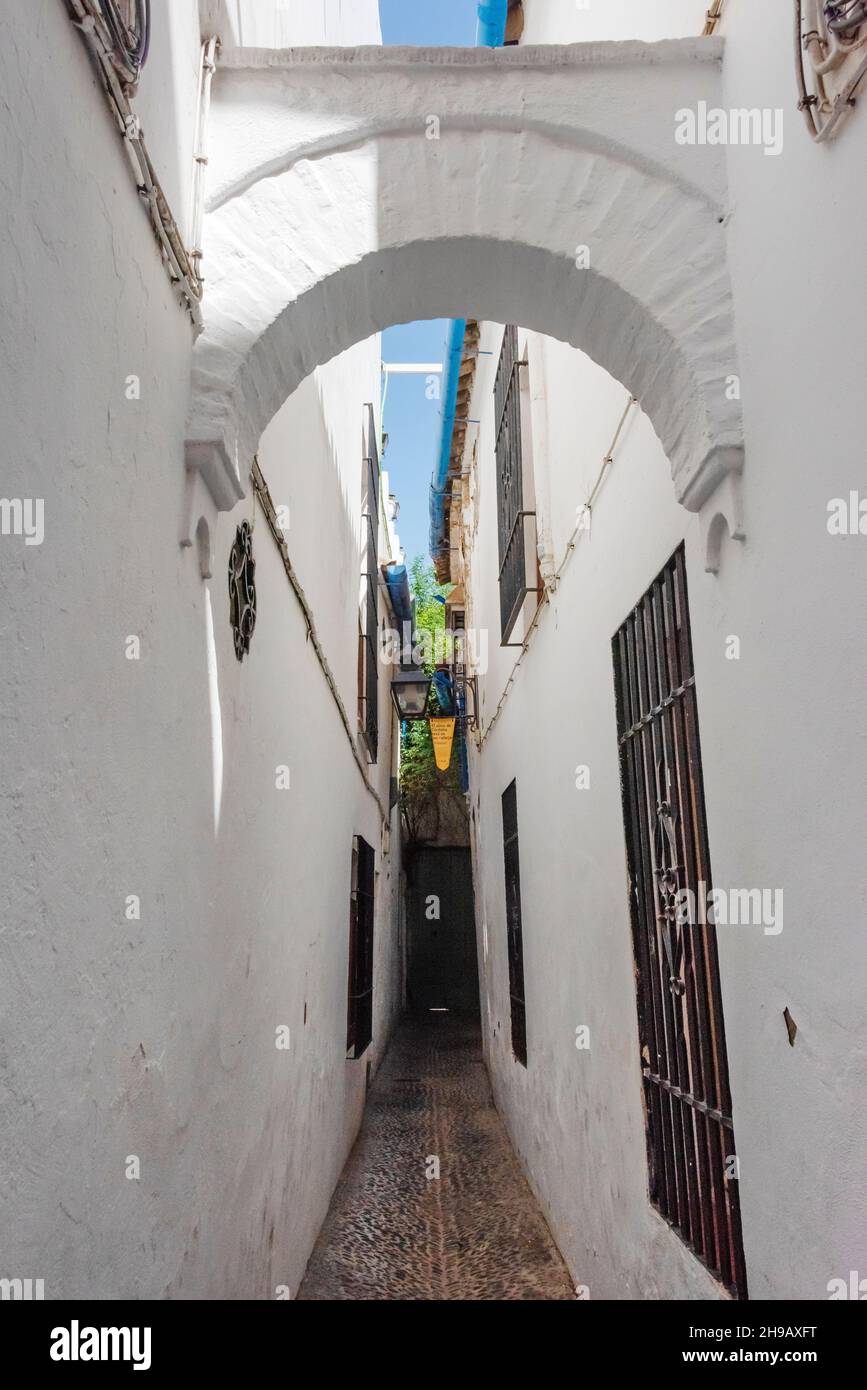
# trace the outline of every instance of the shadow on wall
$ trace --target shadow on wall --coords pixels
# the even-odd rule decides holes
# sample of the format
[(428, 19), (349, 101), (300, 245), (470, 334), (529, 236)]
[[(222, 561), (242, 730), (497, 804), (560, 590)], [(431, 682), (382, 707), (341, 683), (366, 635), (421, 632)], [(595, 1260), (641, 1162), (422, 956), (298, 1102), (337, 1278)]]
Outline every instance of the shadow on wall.
[(194, 5), (178, 5), (175, 0), (151, 0), (151, 27), (150, 50), (133, 103), (147, 140), (149, 153), (170, 207), (186, 243), (190, 245), (192, 229), (191, 221), (198, 87), (201, 56), (201, 45), (197, 11)]

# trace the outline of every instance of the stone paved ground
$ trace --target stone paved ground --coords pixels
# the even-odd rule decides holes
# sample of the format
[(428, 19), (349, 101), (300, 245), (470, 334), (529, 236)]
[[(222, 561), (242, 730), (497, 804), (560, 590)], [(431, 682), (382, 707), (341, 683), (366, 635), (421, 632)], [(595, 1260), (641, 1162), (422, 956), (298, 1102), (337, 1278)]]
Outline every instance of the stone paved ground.
[[(569, 1276), (519, 1166), (494, 1105), (482, 1057), (478, 1023), (450, 1015), (408, 1017), (402, 1021), (370, 1093), (361, 1133), (338, 1186), (297, 1297), (306, 1300), (565, 1300), (575, 1297)], [(428, 1156), (440, 1157), (440, 1179), (425, 1178)]]

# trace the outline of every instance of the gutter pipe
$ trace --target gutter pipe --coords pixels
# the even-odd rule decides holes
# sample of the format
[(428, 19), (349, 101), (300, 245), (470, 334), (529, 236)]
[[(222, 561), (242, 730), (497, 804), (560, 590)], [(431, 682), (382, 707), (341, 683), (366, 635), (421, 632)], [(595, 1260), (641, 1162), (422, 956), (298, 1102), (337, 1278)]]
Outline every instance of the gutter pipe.
[(444, 372), (442, 383), (440, 438), (438, 453), (431, 486), (430, 509), (430, 548), (432, 556), (437, 557), (445, 548), (445, 511), (447, 478), (450, 460), (453, 429), (455, 419), (460, 369), (467, 320), (459, 319), (450, 324), (446, 342)]
[(508, 0), (478, 0), (478, 12), (476, 36), (476, 46), (498, 47), (503, 45), (508, 11)]
[[(445, 492), (450, 459), (453, 428), (455, 420), (458, 385), (466, 324), (466, 319), (452, 321), (447, 337), (445, 367), (442, 388), (441, 423), (440, 443), (431, 486), (430, 507), (430, 550), (434, 558), (442, 554), (445, 546)], [(508, 0), (478, 0), (477, 13), (476, 46), (498, 47), (503, 45), (508, 12)]]

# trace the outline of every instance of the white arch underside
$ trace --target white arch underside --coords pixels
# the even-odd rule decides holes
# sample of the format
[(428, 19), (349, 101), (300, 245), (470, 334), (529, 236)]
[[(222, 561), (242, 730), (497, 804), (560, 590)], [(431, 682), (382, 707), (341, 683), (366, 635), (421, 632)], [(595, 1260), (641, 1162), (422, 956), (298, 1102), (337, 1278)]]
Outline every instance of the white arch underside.
[(286, 398), (315, 367), (381, 328), (418, 317), (467, 316), (520, 324), (579, 347), (631, 390), (647, 413), (671, 462), (676, 493), (686, 506), (697, 509), (727, 472), (741, 468), (742, 442), (739, 403), (728, 399), (726, 380), (736, 373), (732, 307), (726, 263), (725, 228), (715, 202), (704, 192), (686, 191), (681, 173), (665, 177), (646, 160), (582, 148), (573, 128), (564, 133), (500, 121), (478, 127), (445, 128), (437, 141), (404, 128), (346, 146), (339, 142), (314, 158), (283, 158), (282, 173), (270, 171), (220, 203), (206, 218), (206, 331), (196, 350), (188, 461), (208, 475), (221, 472), (222, 505), (230, 505), (241, 489), (262, 430)]

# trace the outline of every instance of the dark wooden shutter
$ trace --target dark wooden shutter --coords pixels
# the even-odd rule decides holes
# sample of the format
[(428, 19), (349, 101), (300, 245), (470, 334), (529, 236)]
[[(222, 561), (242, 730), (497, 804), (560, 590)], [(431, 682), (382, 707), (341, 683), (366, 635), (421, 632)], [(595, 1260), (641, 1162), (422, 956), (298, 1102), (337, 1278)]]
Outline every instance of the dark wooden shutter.
[(372, 847), (358, 835), (354, 840), (353, 859), (353, 878), (350, 906), (350, 939), (347, 1029), (347, 1051), (351, 1057), (358, 1058), (365, 1052), (372, 1038), (373, 1004), (373, 960), (375, 853)]
[(506, 913), (512, 1050), (517, 1060), (527, 1066), (526, 1017), (523, 954), (516, 788), (514, 780), (506, 789), (502, 796)]

